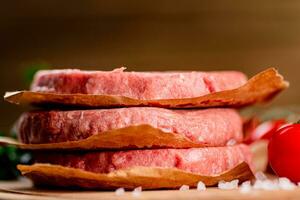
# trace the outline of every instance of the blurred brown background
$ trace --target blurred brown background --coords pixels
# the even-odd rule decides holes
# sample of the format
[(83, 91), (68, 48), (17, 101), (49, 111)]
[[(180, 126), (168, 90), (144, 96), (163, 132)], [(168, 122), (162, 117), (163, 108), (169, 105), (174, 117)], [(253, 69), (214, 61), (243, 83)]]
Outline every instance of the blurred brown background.
[[(284, 92), (272, 105), (298, 104), (300, 97), (298, 80), (300, 60), (300, 1), (283, 1), (279, 0), (255, 1), (199, 1), (195, 0), (187, 1), (142, 1), (138, 0), (130, 1), (57, 1), (53, 0), (35, 1), (13, 1), (1, 1), (0, 12), (0, 53), (1, 77), (0, 92), (27, 88), (26, 76), (31, 73), (32, 69), (45, 67), (62, 68), (73, 68), (109, 70), (122, 65), (127, 66), (129, 70), (224, 70), (228, 69), (244, 71), (250, 76), (270, 66), (276, 66), (292, 84), (289, 90)], [(0, 131), (8, 131), (10, 127), (19, 114), (22, 108), (1, 101)]]

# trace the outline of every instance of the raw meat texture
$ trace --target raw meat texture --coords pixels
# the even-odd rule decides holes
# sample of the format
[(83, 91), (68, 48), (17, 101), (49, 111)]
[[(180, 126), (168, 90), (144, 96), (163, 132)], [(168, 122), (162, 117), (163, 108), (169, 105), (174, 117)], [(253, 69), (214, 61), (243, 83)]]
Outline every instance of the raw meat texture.
[(162, 108), (148, 107), (133, 107), (129, 108), (120, 108), (110, 109), (88, 110), (62, 111), (36, 111), (25, 113), (20, 117), (17, 127), (19, 138), (21, 142), (29, 144), (52, 143), (70, 141), (75, 141), (87, 138), (90, 136), (103, 133), (110, 130), (124, 128), (129, 126), (146, 124), (159, 129), (165, 132), (171, 132), (183, 136), (196, 143), (208, 146), (224, 146), (230, 140), (235, 140), (238, 142), (242, 140), (242, 121), (240, 116), (235, 109), (230, 109), (220, 108), (201, 110), (171, 110)]
[(87, 171), (98, 173), (108, 173), (116, 170), (132, 168), (133, 167), (151, 167), (174, 168), (193, 173), (210, 176), (220, 174), (231, 169), (242, 162), (247, 162), (251, 167), (251, 158), (252, 156), (248, 146), (241, 144), (236, 146), (220, 147), (194, 148), (186, 149), (161, 149), (143, 150), (113, 151), (109, 152), (67, 153), (68, 152), (60, 153), (56, 152), (48, 153), (43, 152), (43, 153), (36, 152), (35, 155), (37, 163), (49, 163), (68, 167), (81, 169)]
[(211, 93), (237, 88), (246, 83), (247, 79), (243, 73), (234, 71), (204, 72), (124, 72), (123, 68), (122, 68), (111, 71), (85, 71), (66, 69), (68, 70), (55, 70), (39, 71), (36, 75), (32, 84), (31, 90), (38, 92), (46, 92), (64, 94), (87, 94), (110, 95), (123, 96), (141, 100), (162, 99), (168, 99), (189, 98), (201, 96)]

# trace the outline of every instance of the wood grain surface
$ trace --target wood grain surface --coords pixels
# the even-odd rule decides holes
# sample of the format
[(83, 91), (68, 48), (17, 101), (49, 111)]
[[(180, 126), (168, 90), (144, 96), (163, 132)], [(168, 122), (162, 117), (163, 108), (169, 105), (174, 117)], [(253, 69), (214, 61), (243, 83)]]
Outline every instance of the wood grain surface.
[(26, 179), (22, 179), (18, 181), (6, 182), (0, 182), (0, 199), (6, 199), (8, 200), (13, 199), (34, 200), (38, 199), (45, 200), (60, 199), (58, 200), (69, 199), (86, 199), (90, 200), (109, 199), (125, 199), (123, 200), (132, 199), (139, 199), (143, 200), (148, 199), (160, 200), (173, 199), (180, 199), (184, 200), (187, 199), (191, 200), (200, 199), (205, 199), (212, 200), (219, 199), (242, 200), (263, 199), (267, 200), (286, 199), (300, 199), (300, 187), (292, 191), (282, 190), (270, 191), (254, 190), (248, 193), (242, 193), (238, 190), (222, 190), (215, 188), (209, 188), (205, 191), (198, 191), (194, 189), (188, 191), (168, 190), (143, 191), (140, 196), (137, 197), (133, 196), (131, 191), (127, 191), (123, 196), (117, 196), (114, 191), (83, 191), (73, 190), (65, 191), (67, 190), (45, 189), (39, 189), (32, 187), (31, 182)]

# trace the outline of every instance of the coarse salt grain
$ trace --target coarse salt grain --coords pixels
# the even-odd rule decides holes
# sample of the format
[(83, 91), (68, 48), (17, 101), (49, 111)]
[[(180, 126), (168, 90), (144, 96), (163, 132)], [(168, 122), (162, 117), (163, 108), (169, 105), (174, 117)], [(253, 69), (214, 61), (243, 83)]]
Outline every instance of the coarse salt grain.
[(221, 181), (218, 183), (218, 188), (221, 189), (227, 190), (236, 189), (238, 188), (238, 184), (239, 180), (236, 179), (229, 182)]
[(202, 191), (206, 190), (206, 185), (201, 181), (199, 181), (197, 185), (197, 189), (198, 191)]
[(246, 181), (242, 183), (239, 189), (240, 192), (243, 193), (249, 193), (252, 189), (252, 187), (250, 181)]
[(118, 196), (120, 196), (124, 194), (125, 193), (125, 189), (123, 188), (118, 188), (117, 190), (116, 188), (115, 194)]
[(189, 186), (187, 185), (183, 185), (178, 189), (181, 191), (185, 191), (189, 190)]
[(278, 179), (278, 184), (280, 189), (287, 190), (294, 190), (296, 187), (296, 185), (287, 178), (283, 177), (282, 177)]
[(232, 146), (238, 143), (237, 142), (235, 139), (231, 139), (227, 141), (229, 142), (226, 143), (226, 146)]
[(132, 191), (132, 196), (135, 197), (139, 197), (141, 195), (142, 191), (142, 187), (141, 186), (136, 188)]
[(259, 180), (266, 180), (267, 178), (265, 174), (261, 171), (255, 173), (255, 178)]
[(268, 180), (268, 179), (266, 180), (256, 180), (253, 186), (254, 189), (270, 190), (274, 190), (279, 189), (278, 185), (275, 179), (275, 181)]
[[(283, 177), (274, 180), (266, 179), (263, 178), (265, 177), (261, 176), (263, 174), (257, 175), (256, 173), (256, 177), (260, 177), (260, 179), (257, 179), (254, 183), (254, 184), (252, 187), (250, 181), (247, 181), (243, 183), (239, 189), (241, 193), (245, 193), (250, 192), (252, 188), (256, 190), (280, 190), (278, 189), (287, 190), (292, 190), (296, 188), (298, 186), (292, 182), (287, 178)], [(261, 179), (265, 179), (263, 180), (259, 180)], [(299, 182), (298, 185), (299, 186), (300, 186)]]

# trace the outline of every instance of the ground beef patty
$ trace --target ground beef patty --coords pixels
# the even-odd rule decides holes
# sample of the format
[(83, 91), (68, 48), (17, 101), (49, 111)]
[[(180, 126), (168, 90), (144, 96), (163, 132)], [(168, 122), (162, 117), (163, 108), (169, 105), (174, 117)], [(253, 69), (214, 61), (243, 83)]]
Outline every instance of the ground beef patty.
[(234, 71), (204, 72), (123, 72), (123, 68), (110, 71), (91, 71), (69, 70), (57, 70), (39, 71), (36, 75), (32, 84), (31, 91), (46, 92), (65, 94), (91, 94), (124, 96), (143, 100), (188, 98), (202, 96), (210, 93), (232, 89), (236, 88), (246, 83), (247, 79), (243, 73)]
[(100, 109), (96, 110), (57, 111), (36, 111), (25, 113), (20, 117), (17, 127), (18, 134), (21, 142), (38, 144), (41, 143), (51, 143), (69, 141), (75, 141), (87, 138), (93, 135), (100, 134), (106, 131), (127, 127), (133, 125), (147, 124), (160, 129), (166, 132), (170, 132), (181, 135), (197, 143), (209, 146), (224, 146), (231, 138), (238, 142), (242, 140), (242, 120), (238, 113), (233, 109), (218, 108), (214, 109), (198, 110), (171, 110), (162, 108), (148, 107), (132, 107), (130, 108)]
[(214, 175), (219, 174), (234, 167), (244, 161), (251, 165), (251, 153), (247, 145), (240, 144), (240, 145), (221, 147), (194, 148), (186, 149), (163, 149), (141, 150), (134, 150), (110, 152), (83, 152), (71, 153), (67, 152), (61, 153), (56, 152), (46, 153), (44, 152), (40, 153), (36, 152), (35, 155), (37, 163), (48, 163), (60, 165), (97, 173), (107, 173), (121, 169), (126, 169), (137, 166), (150, 167), (177, 168), (178, 169), (203, 175)]

